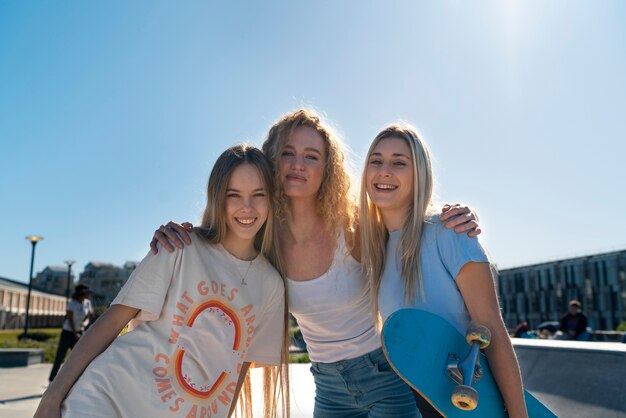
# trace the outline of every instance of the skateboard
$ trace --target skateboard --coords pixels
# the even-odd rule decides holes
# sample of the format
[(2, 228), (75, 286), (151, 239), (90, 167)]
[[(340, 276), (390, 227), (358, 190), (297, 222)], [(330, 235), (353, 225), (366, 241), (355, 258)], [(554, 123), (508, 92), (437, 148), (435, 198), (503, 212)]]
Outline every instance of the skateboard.
[[(382, 344), (384, 353), (395, 372), (445, 417), (507, 417), (502, 398), (487, 362), (487, 358), (479, 351), (490, 343), (490, 331), (484, 326), (471, 325), (465, 337), (447, 321), (435, 314), (417, 309), (401, 309), (390, 315), (383, 326), (382, 335)], [(557, 417), (552, 412), (526, 390), (525, 399), (529, 418)]]

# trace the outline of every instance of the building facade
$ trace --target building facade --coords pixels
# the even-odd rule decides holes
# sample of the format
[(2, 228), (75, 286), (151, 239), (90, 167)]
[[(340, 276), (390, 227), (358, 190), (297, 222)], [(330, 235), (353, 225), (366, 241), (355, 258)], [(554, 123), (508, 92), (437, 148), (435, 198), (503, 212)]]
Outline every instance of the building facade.
[(569, 300), (578, 299), (582, 304), (582, 311), (587, 315), (590, 327), (595, 330), (615, 330), (619, 323), (626, 320), (626, 250), (580, 257), (509, 269), (500, 270), (498, 280), (498, 289), (505, 322), (509, 328), (514, 328), (520, 321), (528, 321), (531, 328), (536, 328), (539, 323), (546, 321), (557, 321), (567, 312)]
[[(28, 286), (26, 284), (9, 279), (0, 277), (0, 329), (19, 329), (24, 327), (26, 307), (26, 302), (28, 294)], [(29, 328), (38, 328), (61, 327), (66, 311), (66, 305), (67, 301), (65, 297), (49, 293), (36, 290), (32, 290), (29, 311)]]
[[(68, 286), (68, 266), (47, 266), (43, 271), (39, 272), (33, 280), (33, 288), (47, 292), (65, 296)], [(69, 289), (70, 296), (74, 286), (74, 275), (72, 274), (70, 278)]]
[(93, 306), (108, 306), (128, 279), (136, 267), (138, 263), (132, 262), (127, 262), (121, 267), (108, 263), (90, 262), (85, 267), (79, 278), (79, 282), (88, 286), (92, 291), (91, 299)]

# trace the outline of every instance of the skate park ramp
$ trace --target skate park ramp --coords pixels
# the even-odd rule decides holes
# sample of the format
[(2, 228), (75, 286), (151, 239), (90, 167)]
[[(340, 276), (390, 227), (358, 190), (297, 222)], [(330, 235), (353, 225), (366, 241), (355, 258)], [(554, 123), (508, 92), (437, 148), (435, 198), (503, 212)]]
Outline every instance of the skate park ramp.
[(622, 417), (626, 417), (626, 344), (616, 343), (521, 339), (514, 338), (513, 342), (519, 361), (525, 388), (535, 395), (559, 417)]

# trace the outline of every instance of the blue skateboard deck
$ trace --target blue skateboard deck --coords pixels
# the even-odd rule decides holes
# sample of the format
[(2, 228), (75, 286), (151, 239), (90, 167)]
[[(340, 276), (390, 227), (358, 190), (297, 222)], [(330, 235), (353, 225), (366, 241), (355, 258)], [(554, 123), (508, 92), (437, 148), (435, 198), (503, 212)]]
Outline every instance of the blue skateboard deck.
[[(458, 409), (451, 401), (451, 395), (457, 384), (447, 373), (448, 355), (453, 354), (462, 359), (471, 350), (464, 336), (455, 329), (449, 322), (438, 316), (429, 312), (417, 309), (402, 309), (392, 314), (386, 321), (382, 331), (382, 342), (383, 350), (389, 362), (398, 375), (425, 398), (428, 402), (444, 416), (449, 417), (507, 417), (502, 398), (487, 362), (487, 358), (481, 352), (479, 359), (483, 372), (482, 377), (472, 385), (479, 395), (478, 406), (473, 410), (469, 411)], [(532, 418), (557, 417), (552, 412), (526, 390), (525, 397), (528, 414)]]

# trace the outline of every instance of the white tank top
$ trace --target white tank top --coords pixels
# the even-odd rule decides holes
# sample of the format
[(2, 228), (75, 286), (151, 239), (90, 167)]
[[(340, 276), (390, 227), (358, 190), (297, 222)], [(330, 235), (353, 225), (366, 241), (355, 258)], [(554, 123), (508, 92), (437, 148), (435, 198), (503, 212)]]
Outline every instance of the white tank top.
[(370, 301), (370, 287), (362, 273), (360, 263), (353, 258), (347, 248), (342, 234), (337, 245), (331, 266), (328, 271), (319, 277), (305, 281), (287, 280), (289, 310), (296, 319), (306, 343), (311, 361), (329, 363), (357, 357), (375, 350), (381, 346), (379, 333), (376, 331)]

